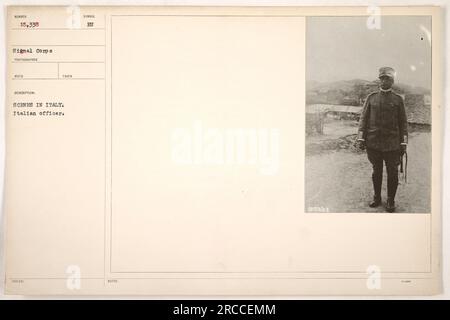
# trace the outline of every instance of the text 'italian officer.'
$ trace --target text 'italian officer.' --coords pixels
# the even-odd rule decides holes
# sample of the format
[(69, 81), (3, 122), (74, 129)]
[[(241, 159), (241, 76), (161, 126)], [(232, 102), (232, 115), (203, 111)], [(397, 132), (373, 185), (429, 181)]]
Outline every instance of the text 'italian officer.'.
[(369, 94), (364, 105), (359, 123), (358, 136), (357, 140), (358, 144), (361, 149), (367, 148), (368, 158), (373, 168), (372, 179), (373, 183), (374, 195), (372, 202), (368, 205), (371, 207), (378, 207), (381, 203), (381, 190), (383, 175), (383, 162), (385, 163), (387, 174), (387, 195), (386, 210), (389, 212), (395, 212), (395, 197), (398, 185), (398, 167), (400, 163), (400, 157), (406, 152), (407, 138), (407, 121), (403, 98), (399, 95), (392, 91), (395, 75), (395, 69), (388, 67), (384, 67), (379, 69), (380, 86), (379, 91)]

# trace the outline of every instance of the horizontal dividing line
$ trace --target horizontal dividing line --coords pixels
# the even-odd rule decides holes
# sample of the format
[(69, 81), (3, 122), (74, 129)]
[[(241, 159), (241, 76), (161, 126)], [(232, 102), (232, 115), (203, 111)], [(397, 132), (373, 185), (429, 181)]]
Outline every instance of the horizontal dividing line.
[[(162, 274), (297, 274), (335, 274), (367, 274), (367, 272), (361, 271), (287, 271), (289, 272), (283, 271), (234, 271), (226, 272), (204, 271), (112, 271), (109, 273), (127, 273), (131, 274), (136, 273)], [(418, 272), (392, 271), (384, 271), (381, 273), (386, 274), (427, 274), (432, 273), (432, 271)]]
[(78, 30), (105, 30), (105, 28), (10, 28), (13, 30), (28, 30), (32, 31), (41, 30), (65, 30), (69, 31)]
[[(242, 279), (247, 280), (259, 280), (263, 279), (278, 280), (290, 280), (294, 279), (311, 280), (366, 280), (369, 278), (365, 277), (352, 278), (334, 277), (308, 278), (309, 277), (233, 277), (201, 278), (199, 277), (195, 278), (191, 277), (177, 278), (166, 278), (168, 277), (160, 278), (120, 278), (113, 277), (105, 279), (108, 280), (231, 280), (229, 279), (238, 280)], [(69, 278), (11, 278), (8, 280), (66, 280)], [(434, 278), (426, 278), (422, 277), (418, 278), (414, 278), (404, 277), (400, 278), (396, 277), (383, 277), (383, 279), (398, 280), (429, 280)], [(82, 280), (106, 280), (103, 278), (79, 278)]]
[[(69, 278), (70, 277), (62, 278), (54, 277), (56, 278), (9, 278), (9, 280), (65, 280)], [(102, 280), (105, 278), (80, 278), (78, 279), (85, 280)]]
[(105, 63), (105, 61), (11, 61), (11, 63), (47, 63)]
[(23, 80), (60, 80), (64, 81), (71, 80), (105, 80), (105, 78), (21, 78), (23, 79), (16, 78), (18, 79), (14, 78), (10, 80), (14, 80), (18, 81)]
[[(288, 15), (261, 15), (253, 14), (255, 15), (250, 14), (246, 15), (224, 14), (209, 14), (205, 13), (207, 14), (185, 14), (181, 15), (175, 14), (162, 14), (140, 15), (110, 15), (113, 17), (135, 17), (133, 16), (140, 17), (148, 16), (165, 17), (280, 17), (284, 18), (295, 17), (307, 17), (304, 15), (292, 15), (294, 14)], [(366, 15), (364, 16), (368, 16), (370, 15)]]
[(20, 47), (28, 47), (45, 46), (49, 47), (62, 46), (94, 46), (103, 47), (106, 45), (92, 44), (37, 44), (33, 45), (21, 44), (13, 44), (9, 46), (15, 47), (13, 46)]
[[(284, 18), (295, 17), (316, 18), (335, 18), (337, 17), (342, 18), (365, 17), (371, 16), (367, 13), (355, 15), (328, 15), (294, 14), (251, 14), (237, 15), (232, 13), (226, 14), (210, 14), (206, 13), (204, 14), (151, 14), (147, 15), (143, 14), (131, 14), (125, 15), (123, 14), (111, 15), (111, 17), (153, 17), (151, 16), (162, 17), (279, 17)], [(432, 17), (432, 14), (419, 14), (397, 15), (383, 15), (380, 16), (385, 17)]]
[[(294, 279), (317, 280), (322, 280), (320, 279), (326, 280), (330, 279), (339, 280), (367, 280), (369, 277), (353, 277), (349, 278), (339, 277), (323, 277), (319, 278), (299, 277), (223, 277), (211, 278), (213, 277), (207, 278), (200, 277), (196, 278), (195, 277), (183, 278), (114, 278), (108, 278), (114, 280), (160, 280), (158, 279), (165, 280), (196, 280), (194, 279), (203, 280), (210, 280), (233, 279), (237, 279), (235, 280), (242, 279), (249, 280), (253, 279), (257, 280), (264, 279), (290, 280)], [(434, 279), (431, 277), (420, 277), (416, 278), (404, 277), (400, 278), (396, 277), (383, 277), (383, 279), (409, 280), (424, 279)]]

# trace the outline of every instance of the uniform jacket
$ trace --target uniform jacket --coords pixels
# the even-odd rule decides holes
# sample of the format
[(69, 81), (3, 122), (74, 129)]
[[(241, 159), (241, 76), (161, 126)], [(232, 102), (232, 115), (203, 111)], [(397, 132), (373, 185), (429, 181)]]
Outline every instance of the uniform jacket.
[(359, 126), (358, 138), (364, 139), (367, 147), (375, 150), (384, 151), (392, 151), (400, 149), (400, 143), (407, 143), (407, 120), (403, 98), (391, 90), (386, 92), (380, 91), (369, 94), (365, 102), (360, 119)]

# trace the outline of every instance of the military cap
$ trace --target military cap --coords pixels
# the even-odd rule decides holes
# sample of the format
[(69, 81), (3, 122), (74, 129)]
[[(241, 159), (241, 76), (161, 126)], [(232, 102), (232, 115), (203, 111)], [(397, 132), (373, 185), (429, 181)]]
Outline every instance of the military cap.
[(379, 70), (379, 78), (381, 78), (383, 76), (388, 76), (392, 78), (395, 78), (395, 75), (396, 73), (394, 69), (390, 67), (381, 67)]

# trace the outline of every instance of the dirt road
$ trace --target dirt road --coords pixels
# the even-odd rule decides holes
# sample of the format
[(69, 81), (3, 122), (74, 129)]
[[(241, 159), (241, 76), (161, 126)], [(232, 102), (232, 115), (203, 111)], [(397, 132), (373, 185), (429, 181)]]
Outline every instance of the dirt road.
[[(385, 212), (384, 206), (386, 199), (386, 171), (384, 167), (382, 196), (383, 200), (383, 206), (374, 209), (367, 206), (373, 195), (371, 176), (371, 167), (365, 152), (359, 153), (349, 150), (328, 150), (317, 154), (306, 155), (306, 183), (305, 188), (306, 192), (305, 207), (306, 212)], [(431, 194), (430, 186), (431, 176), (431, 132), (412, 132), (409, 137), (408, 156), (408, 181), (405, 185), (402, 174), (399, 175), (400, 183), (396, 196), (397, 213), (423, 213), (430, 212)]]

